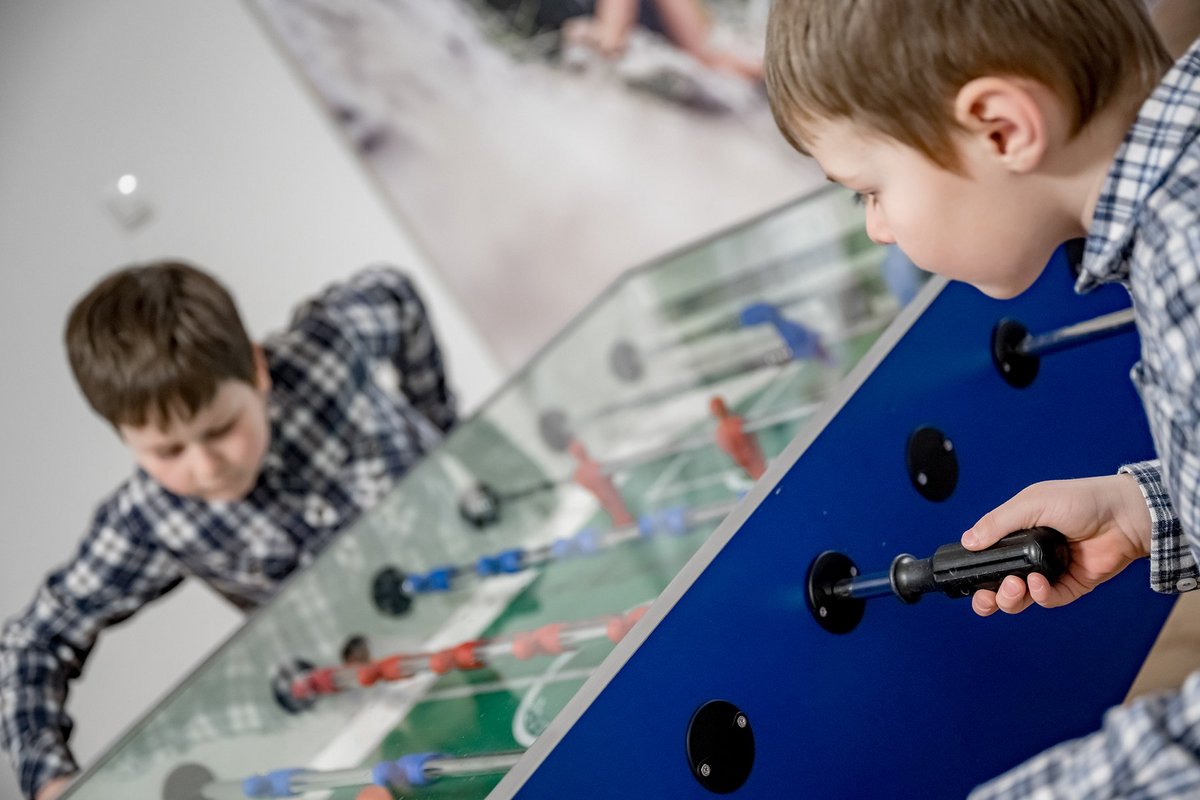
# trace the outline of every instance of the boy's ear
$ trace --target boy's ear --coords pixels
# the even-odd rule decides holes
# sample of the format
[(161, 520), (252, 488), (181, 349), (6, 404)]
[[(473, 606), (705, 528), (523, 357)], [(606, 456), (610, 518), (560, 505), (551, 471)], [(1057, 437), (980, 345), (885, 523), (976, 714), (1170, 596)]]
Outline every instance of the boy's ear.
[(270, 389), (272, 384), (265, 353), (260, 344), (254, 343), (252, 344), (255, 367), (255, 386), (258, 391), (265, 395)]
[(1022, 173), (1029, 172), (1039, 165), (1048, 148), (1049, 122), (1033, 82), (996, 77), (984, 77), (972, 80), (963, 86), (956, 95), (954, 109), (956, 121), (981, 144), (987, 154), (998, 159), (1007, 170)]

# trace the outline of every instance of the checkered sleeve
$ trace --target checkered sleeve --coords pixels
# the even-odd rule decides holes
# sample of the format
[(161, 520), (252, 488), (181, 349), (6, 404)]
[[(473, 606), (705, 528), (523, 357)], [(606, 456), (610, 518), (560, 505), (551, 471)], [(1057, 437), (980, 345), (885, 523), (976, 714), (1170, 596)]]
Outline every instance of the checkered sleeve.
[(1104, 800), (1135, 797), (1149, 800), (1200, 796), (1200, 673), (1192, 674), (1179, 692), (1143, 698), (1125, 707), (1114, 708), (1106, 713), (1101, 731), (1057, 746), (977, 789), (969, 796), (971, 800), (1048, 800), (1063, 798), (1078, 800)]
[(297, 312), (297, 318), (319, 311), (372, 360), (385, 361), (397, 370), (401, 390), (411, 405), (443, 431), (448, 431), (457, 421), (457, 401), (447, 383), (441, 350), (423, 300), (409, 277), (396, 269), (386, 266), (376, 266), (362, 270), (343, 283), (335, 285)]
[(72, 561), (48, 575), (25, 612), (9, 620), (0, 633), (0, 742), (9, 753), (23, 793), (31, 798), (47, 780), (78, 771), (67, 745), (73, 722), (64, 710), (70, 681), (78, 677), (100, 630), (128, 618), (142, 606), (168, 592), (183, 579), (177, 564), (149, 536), (148, 524), (136, 510), (123, 515), (116, 514), (113, 500), (96, 513), (92, 526)]
[(1163, 234), (1151, 238), (1157, 256), (1153, 263), (1156, 280), (1153, 288), (1145, 294), (1143, 314), (1151, 318), (1139, 324), (1146, 326), (1142, 336), (1153, 336), (1153, 358), (1144, 358), (1139, 373), (1141, 394), (1154, 430), (1162, 487), (1149, 482), (1150, 492), (1147, 496), (1152, 515), (1160, 519), (1163, 505), (1171, 504), (1178, 519), (1178, 529), (1157, 525), (1153, 552), (1156, 590), (1181, 591), (1197, 588), (1197, 554), (1200, 550), (1200, 396), (1197, 392), (1197, 377), (1200, 373), (1200, 232), (1195, 223), (1200, 208), (1192, 209), (1179, 202), (1164, 206), (1164, 219), (1146, 235), (1162, 230)]
[(1195, 588), (1197, 571), (1196, 564), (1188, 540), (1184, 534), (1162, 476), (1160, 461), (1155, 460), (1128, 465), (1121, 468), (1120, 472), (1132, 475), (1137, 481), (1150, 513), (1151, 521), (1151, 586), (1157, 592), (1174, 593)]

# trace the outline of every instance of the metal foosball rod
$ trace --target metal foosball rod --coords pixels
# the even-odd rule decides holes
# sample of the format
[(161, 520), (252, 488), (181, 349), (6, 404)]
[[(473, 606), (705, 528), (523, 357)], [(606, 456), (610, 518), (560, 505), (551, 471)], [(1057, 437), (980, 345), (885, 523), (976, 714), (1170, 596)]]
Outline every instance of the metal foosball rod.
[(546, 544), (527, 547), (517, 547), (479, 557), (472, 563), (442, 565), (423, 573), (409, 573), (403, 577), (401, 589), (409, 595), (457, 590), (481, 579), (519, 572), (548, 562), (567, 560), (580, 556), (587, 556), (607, 548), (640, 538), (651, 538), (658, 535), (681, 536), (703, 523), (725, 517), (735, 506), (737, 501), (729, 500), (692, 508), (677, 505), (645, 513), (628, 524), (617, 525), (606, 531), (589, 526), (569, 536), (559, 538)]
[(634, 540), (661, 537), (682, 537), (702, 528), (703, 524), (722, 519), (736, 506), (738, 498), (694, 507), (674, 505), (642, 513), (635, 521), (605, 529), (589, 525), (573, 533), (545, 543), (512, 548), (480, 556), (470, 563), (446, 564), (414, 572), (391, 564), (380, 569), (372, 583), (372, 598), (378, 611), (388, 616), (403, 616), (409, 612), (417, 595), (462, 591), (483, 581), (522, 572), (549, 563), (587, 557)]
[[(458, 499), (459, 516), (477, 528), (484, 528), (499, 521), (502, 507), (505, 503), (517, 502), (541, 493), (551, 492), (573, 483), (573, 478), (569, 476), (561, 478), (551, 478), (512, 489), (499, 489), (486, 483), (475, 483), (461, 492)], [(627, 455), (598, 462), (599, 470), (610, 476), (658, 459), (700, 450), (714, 445), (714, 434), (707, 431), (687, 438)], [(807, 419), (820, 405), (809, 403), (784, 410), (744, 419), (743, 431), (748, 434)]]
[(407, 790), (429, 786), (444, 777), (466, 777), (507, 772), (517, 763), (524, 751), (499, 751), (467, 756), (453, 756), (437, 753), (413, 753), (365, 767), (326, 771), (292, 768), (253, 775), (239, 781), (217, 781), (201, 788), (200, 795), (205, 800), (234, 800), (297, 797), (310, 793), (378, 786), (391, 790)]
[(1124, 309), (1041, 334), (1028, 334), (1016, 347), (1018, 353), (1029, 356), (1040, 356), (1119, 333), (1133, 326), (1136, 320), (1133, 308)]
[(994, 328), (992, 334), (992, 360), (1002, 378), (1017, 389), (1027, 387), (1036, 379), (1042, 357), (1122, 333), (1135, 327), (1135, 314), (1131, 307), (1039, 334), (1031, 334), (1023, 324), (1013, 319), (1003, 319)]
[(533, 630), (521, 631), (489, 638), (468, 640), (453, 646), (434, 651), (392, 653), (376, 660), (310, 669), (299, 674), (291, 681), (290, 693), (298, 703), (309, 704), (321, 697), (408, 679), (424, 674), (444, 675), (452, 671), (470, 671), (485, 668), (504, 658), (526, 661), (539, 656), (555, 656), (590, 643), (607, 639), (614, 644), (618, 643), (647, 611), (649, 604), (641, 604), (627, 612), (565, 622), (550, 623)]
[[(644, 345), (640, 351), (646, 355), (653, 357), (680, 347), (689, 345), (715, 335), (737, 331), (745, 327), (742, 310), (753, 303), (745, 303), (738, 312), (726, 312), (719, 317), (690, 328), (687, 332)], [(771, 291), (771, 304), (781, 311), (806, 302), (812, 303), (833, 302), (839, 293), (857, 288), (860, 284), (853, 272), (840, 278), (835, 286), (814, 287), (781, 295)], [(877, 260), (877, 256), (868, 250), (851, 257), (854, 264), (869, 264)], [(614, 351), (624, 346), (633, 346), (626, 339), (614, 345)]]

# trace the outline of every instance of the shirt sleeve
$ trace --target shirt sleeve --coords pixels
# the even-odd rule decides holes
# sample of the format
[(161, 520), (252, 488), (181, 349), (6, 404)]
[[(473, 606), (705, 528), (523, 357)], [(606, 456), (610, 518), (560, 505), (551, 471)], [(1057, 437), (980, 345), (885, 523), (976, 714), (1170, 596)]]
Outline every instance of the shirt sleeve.
[[(1155, 525), (1152, 555), (1155, 572), (1154, 588), (1163, 592), (1196, 588), (1196, 553), (1200, 551), (1200, 394), (1197, 390), (1197, 377), (1200, 373), (1200, 230), (1192, 224), (1170, 233), (1155, 250), (1157, 256), (1153, 263), (1154, 291), (1142, 291), (1138, 325), (1145, 342), (1143, 360), (1135, 369), (1160, 460), (1146, 469), (1131, 470), (1143, 488)], [(1174, 515), (1177, 525), (1171, 526), (1167, 517)]]
[(1143, 698), (1126, 707), (1115, 707), (1106, 713), (1101, 731), (1057, 746), (970, 793), (970, 800), (1048, 800), (1067, 797), (1077, 800), (1103, 800), (1134, 797), (1149, 800), (1200, 796), (1200, 727), (1195, 724), (1200, 703), (1200, 673), (1191, 675), (1179, 692)]
[(65, 709), (69, 682), (78, 677), (101, 629), (128, 618), (144, 605), (178, 586), (183, 576), (173, 559), (140, 528), (137, 514), (120, 517), (113, 513), (113, 501), (97, 512), (91, 528), (72, 561), (47, 576), (26, 611), (8, 621), (0, 634), (0, 742), (9, 753), (23, 793), (30, 798), (48, 779), (77, 772), (78, 767), (67, 745), (73, 724)]
[(400, 389), (410, 404), (442, 431), (448, 431), (457, 421), (457, 402), (447, 383), (441, 350), (423, 300), (410, 279), (405, 274), (391, 267), (375, 266), (358, 272), (348, 280), (332, 287), (296, 312), (297, 319), (317, 313), (325, 317), (369, 359), (389, 363), (397, 372)]
[(1150, 555), (1151, 585), (1154, 590), (1163, 593), (1175, 593), (1195, 589), (1197, 585), (1197, 564), (1187, 537), (1183, 535), (1183, 530), (1162, 477), (1161, 462), (1154, 460), (1125, 466), (1119, 472), (1132, 475), (1137, 481), (1151, 515), (1151, 551)]

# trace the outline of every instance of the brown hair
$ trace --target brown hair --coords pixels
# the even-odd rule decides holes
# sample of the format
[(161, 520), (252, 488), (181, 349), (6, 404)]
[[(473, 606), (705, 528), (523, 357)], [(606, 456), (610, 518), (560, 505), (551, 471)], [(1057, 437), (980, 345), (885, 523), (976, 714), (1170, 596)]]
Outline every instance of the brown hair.
[(68, 318), (64, 337), (70, 364), (79, 387), (93, 409), (113, 425), (142, 426), (151, 420), (164, 427), (173, 416), (191, 417), (215, 397), (220, 383), (228, 378), (255, 384), (254, 350), (230, 294), (213, 277), (186, 263), (165, 261), (122, 269), (104, 278), (75, 305)]
[(991, 74), (1033, 79), (1052, 89), (1067, 105), (1072, 115), (1072, 136), (1124, 92), (1137, 92), (1139, 100), (1149, 95), (1172, 61), (1153, 29), (1141, 0), (775, 0), (770, 14), (764, 66), (767, 88), (776, 122), (787, 141), (804, 153), (805, 127), (818, 120), (848, 119), (914, 148), (945, 169), (955, 169), (959, 163), (951, 138), (956, 127), (952, 104), (959, 89), (973, 79)]

